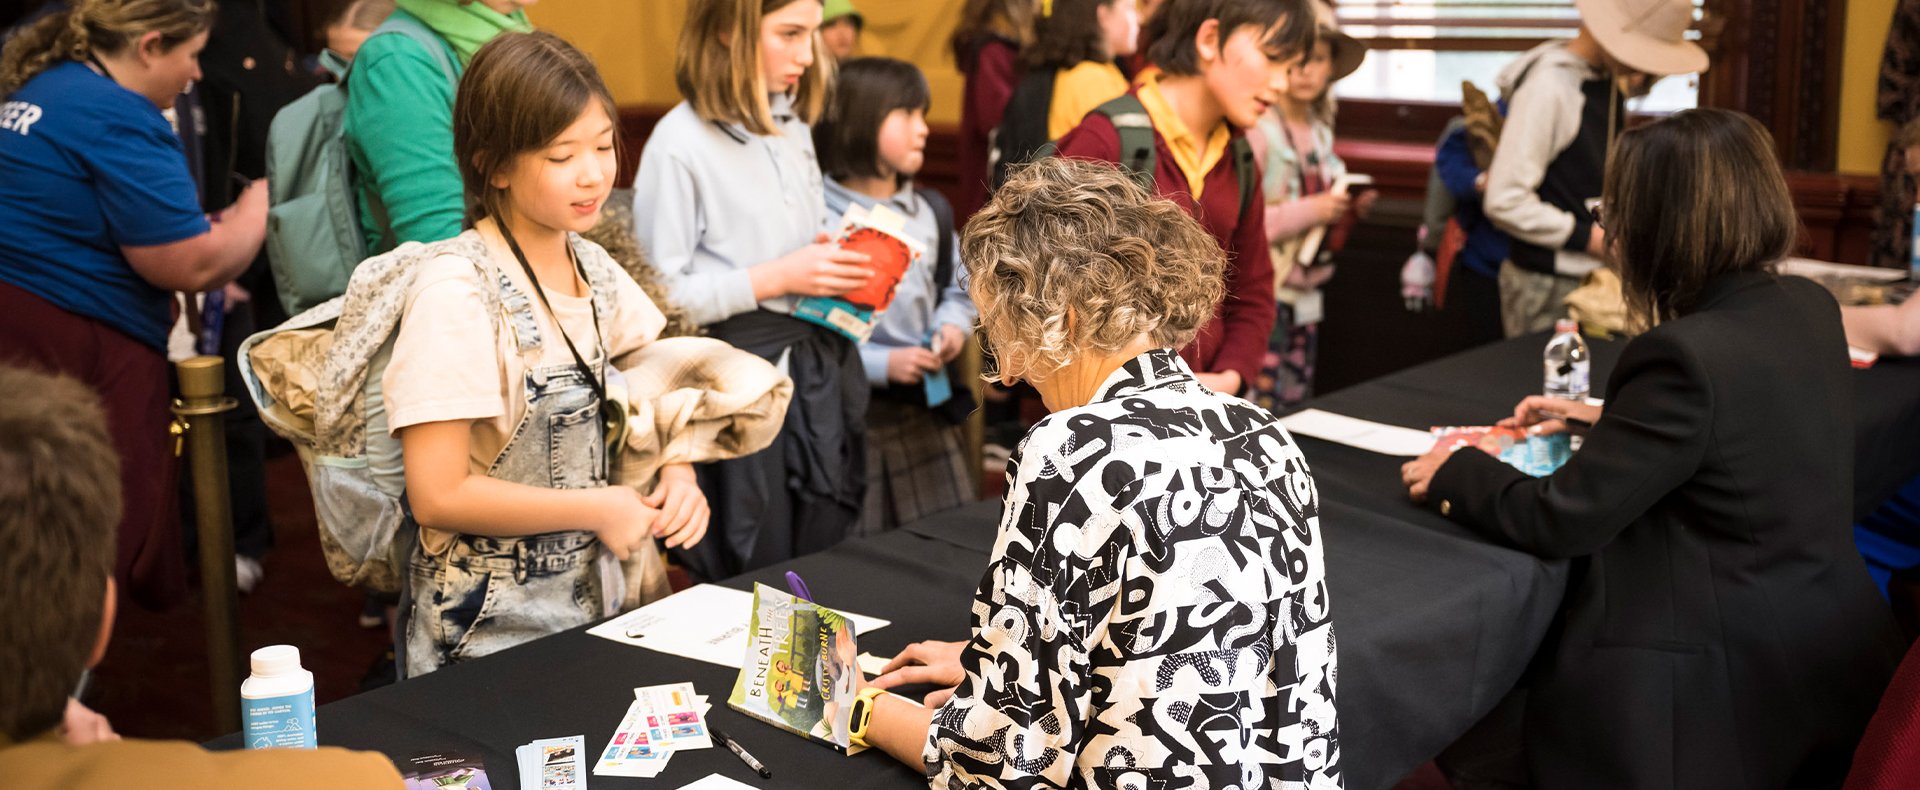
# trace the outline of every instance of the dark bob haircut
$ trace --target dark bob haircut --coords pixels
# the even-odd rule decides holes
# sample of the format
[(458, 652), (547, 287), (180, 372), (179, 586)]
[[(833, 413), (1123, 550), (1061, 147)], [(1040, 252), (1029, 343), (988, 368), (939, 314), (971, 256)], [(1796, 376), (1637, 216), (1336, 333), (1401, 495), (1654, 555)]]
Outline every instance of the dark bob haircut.
[(1748, 115), (1720, 109), (1696, 109), (1623, 133), (1615, 144), (1605, 177), (1601, 215), (1612, 264), (1619, 275), (1631, 321), (1642, 329), (1693, 311), (1708, 281), (1721, 274), (1767, 270), (1791, 253), (1797, 240), (1799, 223), (1768, 131)]
[(1148, 59), (1167, 74), (1182, 76), (1198, 74), (1201, 68), (1195, 38), (1207, 20), (1218, 20), (1219, 37), (1222, 45), (1236, 30), (1251, 25), (1264, 32), (1279, 26), (1263, 43), (1269, 57), (1282, 60), (1298, 57), (1310, 51), (1316, 39), (1317, 15), (1308, 0), (1168, 0), (1156, 12), (1147, 27)]
[(930, 93), (926, 79), (917, 67), (904, 61), (881, 57), (862, 57), (840, 63), (835, 86), (822, 118), (811, 130), (822, 172), (838, 181), (882, 176), (877, 140), (880, 127), (894, 110), (926, 110), (930, 105)]

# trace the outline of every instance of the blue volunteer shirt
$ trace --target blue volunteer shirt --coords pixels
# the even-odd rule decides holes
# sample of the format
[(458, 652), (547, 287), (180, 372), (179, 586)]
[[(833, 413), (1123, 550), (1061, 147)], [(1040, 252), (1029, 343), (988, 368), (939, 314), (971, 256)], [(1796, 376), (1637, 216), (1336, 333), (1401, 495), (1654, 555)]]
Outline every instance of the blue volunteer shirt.
[(171, 321), (169, 293), (146, 282), (127, 264), (120, 247), (166, 244), (197, 236), (209, 230), (179, 138), (153, 102), (80, 64), (68, 60), (36, 76), (0, 104), (0, 279), (76, 314), (96, 319), (153, 348), (163, 350)]

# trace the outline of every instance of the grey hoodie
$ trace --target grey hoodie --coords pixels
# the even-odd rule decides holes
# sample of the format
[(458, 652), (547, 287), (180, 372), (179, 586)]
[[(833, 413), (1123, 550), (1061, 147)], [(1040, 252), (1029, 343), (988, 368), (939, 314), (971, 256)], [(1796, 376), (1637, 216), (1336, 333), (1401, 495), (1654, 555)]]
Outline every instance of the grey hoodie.
[[(1601, 265), (1600, 260), (1583, 252), (1590, 220), (1545, 201), (1540, 193), (1549, 165), (1579, 137), (1586, 100), (1582, 83), (1606, 77), (1605, 71), (1570, 52), (1563, 40), (1541, 45), (1525, 53), (1502, 70), (1495, 83), (1510, 106), (1489, 173), (1484, 203), (1486, 215), (1502, 230), (1522, 242), (1555, 251), (1554, 268), (1557, 274), (1581, 277)], [(1577, 230), (1584, 236), (1576, 242), (1572, 237)]]

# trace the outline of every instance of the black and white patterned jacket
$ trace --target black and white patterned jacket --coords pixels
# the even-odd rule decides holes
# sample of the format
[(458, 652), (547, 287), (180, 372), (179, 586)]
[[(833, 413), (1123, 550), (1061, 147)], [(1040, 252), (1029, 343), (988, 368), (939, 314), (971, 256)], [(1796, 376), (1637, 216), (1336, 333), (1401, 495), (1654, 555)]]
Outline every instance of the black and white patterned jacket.
[(1335, 648), (1313, 480), (1297, 446), (1269, 413), (1242, 400), (1205, 391), (1174, 350), (1160, 349), (1139, 356), (1111, 375), (1090, 404), (1052, 414), (1033, 428), (1008, 466), (1008, 492), (996, 545), (973, 604), (974, 631), (961, 659), (967, 674), (951, 701), (937, 712), (924, 755), (934, 788), (1339, 788)]

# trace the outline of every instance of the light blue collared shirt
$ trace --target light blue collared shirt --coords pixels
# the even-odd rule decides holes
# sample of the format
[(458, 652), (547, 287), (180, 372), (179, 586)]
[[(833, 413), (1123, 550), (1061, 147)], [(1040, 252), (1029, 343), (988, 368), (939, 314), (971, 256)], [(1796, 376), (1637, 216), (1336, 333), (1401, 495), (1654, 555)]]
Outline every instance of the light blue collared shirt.
[[(876, 322), (871, 337), (858, 348), (869, 381), (876, 387), (887, 386), (887, 359), (890, 352), (907, 347), (927, 347), (934, 330), (949, 323), (970, 335), (978, 312), (962, 286), (957, 232), (950, 241), (954, 258), (950, 284), (943, 289), (934, 280), (939, 249), (937, 224), (932, 207), (916, 194), (909, 181), (883, 203), (906, 217), (905, 235), (924, 244), (925, 255), (909, 269), (896, 288), (894, 300)], [(836, 231), (841, 216), (852, 203), (868, 209), (884, 201), (850, 190), (830, 178), (825, 179), (826, 218), (821, 228), (830, 234)]]
[(665, 115), (648, 138), (635, 179), (633, 211), (635, 234), (670, 287), (671, 298), (703, 327), (758, 308), (791, 314), (794, 298), (789, 295), (756, 302), (748, 269), (811, 244), (823, 224), (822, 181), (808, 125), (795, 116), (789, 97), (777, 93), (769, 103), (780, 134), (755, 136), (740, 125), (703, 121), (685, 101)]

